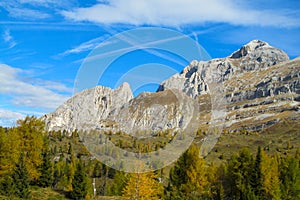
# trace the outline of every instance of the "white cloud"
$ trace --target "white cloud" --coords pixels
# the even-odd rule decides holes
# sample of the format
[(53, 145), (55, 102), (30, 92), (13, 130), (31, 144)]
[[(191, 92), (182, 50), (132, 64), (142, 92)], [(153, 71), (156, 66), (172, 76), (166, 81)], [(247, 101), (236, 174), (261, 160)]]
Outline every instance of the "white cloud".
[(69, 19), (76, 21), (88, 21), (107, 24), (116, 23), (121, 23), (139, 25), (147, 24), (152, 25), (179, 26), (187, 24), (200, 24), (213, 22), (218, 23), (227, 23), (235, 25), (248, 25), (271, 26), (278, 27), (283, 26), (288, 27), (299, 26), (300, 24), (298, 17), (292, 17), (293, 13), (286, 10), (256, 10), (240, 3), (234, 0), (230, 0), (226, 1), (222, 0), (212, 0), (208, 1), (204, 0), (151, 0), (153, 1), (145, 0), (125, 0), (111, 0), (105, 3), (99, 3), (93, 6), (86, 8), (78, 8), (71, 11), (61, 11), (62, 15)]
[(10, 31), (7, 29), (6, 29), (3, 35), (3, 38), (5, 42), (9, 42), (13, 39), (11, 35), (10, 36)]
[(25, 8), (11, 7), (6, 9), (8, 11), (10, 16), (15, 18), (30, 19), (30, 20), (35, 19), (44, 19), (49, 18), (52, 16), (47, 13), (37, 10)]
[(18, 0), (19, 3), (35, 4), (45, 4), (58, 2), (54, 0)]
[[(24, 73), (25, 71), (18, 68), (14, 68), (4, 64), (0, 64), (0, 94), (4, 95), (7, 97), (11, 98), (11, 103), (16, 106), (22, 106), (43, 109), (41, 110), (47, 111), (51, 111), (56, 108), (66, 100), (70, 95), (71, 89), (60, 83), (49, 81), (45, 81), (37, 79), (31, 79), (27, 78), (25, 81), (24, 77), (20, 77), (20, 74)], [(61, 93), (61, 92), (69, 94), (67, 95)]]
[(16, 125), (17, 124), (17, 120), (23, 119), (27, 116), (34, 116), (39, 117), (45, 114), (46, 113), (33, 111), (27, 110), (23, 110), (17, 111), (17, 112), (6, 109), (1, 109), (0, 107), (0, 126), (5, 127), (11, 127)]
[(6, 29), (3, 34), (2, 37), (3, 37), (3, 41), (10, 46), (8, 47), (11, 48), (12, 48), (17, 44), (14, 40), (10, 33), (10, 30), (8, 29)]
[(79, 53), (92, 50), (102, 43), (102, 45), (104, 45), (103, 41), (107, 38), (108, 38), (109, 35), (106, 35), (84, 42), (76, 47), (68, 50), (60, 54), (60, 56), (64, 56), (66, 55)]
[(10, 127), (16, 125), (16, 122), (17, 120), (25, 118), (25, 115), (21, 113), (17, 112), (15, 112), (8, 110), (4, 109), (0, 109), (0, 126), (6, 127)]
[(21, 113), (17, 112), (9, 111), (11, 110), (0, 109), (0, 118), (3, 119), (20, 119), (25, 117), (25, 115)]
[(34, 6), (49, 7), (69, 7), (75, 3), (77, 2), (74, 0), (63, 1), (61, 0), (19, 0), (17, 1), (21, 4), (29, 4)]
[(51, 7), (59, 7), (60, 4), (55, 2), (51, 0), (10, 0), (12, 1), (8, 1), (0, 2), (0, 7), (2, 7), (7, 11), (9, 16), (15, 18), (26, 20), (42, 19), (51, 18), (53, 14), (49, 14), (54, 12), (54, 10), (49, 10), (41, 8), (42, 7), (46, 7), (50, 8), (51, 5), (54, 5)]

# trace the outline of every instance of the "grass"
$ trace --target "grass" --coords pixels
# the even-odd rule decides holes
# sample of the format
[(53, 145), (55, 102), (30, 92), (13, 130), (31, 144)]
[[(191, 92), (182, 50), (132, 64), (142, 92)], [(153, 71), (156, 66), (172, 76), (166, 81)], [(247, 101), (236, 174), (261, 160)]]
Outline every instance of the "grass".
[[(55, 191), (50, 188), (45, 188), (33, 187), (29, 190), (31, 191), (31, 195), (30, 199), (33, 200), (66, 200), (69, 198), (66, 198), (64, 194), (62, 194), (59, 192)], [(0, 199), (3, 200), (19, 200), (22, 198), (11, 197), (1, 196), (0, 194)]]
[(67, 199), (63, 193), (55, 191), (50, 188), (43, 188), (35, 187), (31, 189), (31, 199), (34, 200), (65, 200)]
[[(242, 133), (241, 132), (237, 133), (223, 134), (219, 137), (219, 139), (217, 143), (213, 149), (205, 159), (210, 163), (214, 163), (217, 165), (225, 161), (230, 158), (233, 153), (238, 152), (243, 148), (248, 148), (255, 154), (259, 145), (264, 148), (265, 152), (271, 155), (277, 154), (284, 155), (288, 154), (292, 155), (296, 153), (297, 149), (300, 148), (300, 121), (283, 121), (258, 133), (252, 134), (248, 132)], [(198, 138), (194, 141), (200, 145), (201, 145), (201, 138)]]

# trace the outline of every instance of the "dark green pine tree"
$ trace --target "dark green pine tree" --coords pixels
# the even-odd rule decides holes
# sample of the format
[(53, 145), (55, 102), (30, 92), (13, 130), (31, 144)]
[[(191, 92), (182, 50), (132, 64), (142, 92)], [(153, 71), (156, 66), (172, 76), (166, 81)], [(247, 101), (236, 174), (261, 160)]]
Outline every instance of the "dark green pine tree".
[(14, 192), (15, 196), (22, 198), (27, 199), (30, 197), (30, 193), (29, 186), (30, 183), (28, 171), (25, 165), (24, 153), (22, 152), (20, 155), (18, 163), (17, 163), (14, 171), (13, 172), (12, 176)]
[(96, 162), (95, 167), (94, 165), (93, 173), (92, 174), (93, 178), (97, 178), (101, 177), (102, 173), (101, 174), (102, 170), (102, 166), (100, 162)]
[(186, 173), (186, 168), (185, 164), (187, 163), (187, 152), (184, 152), (183, 154), (176, 163), (174, 167), (171, 170), (169, 175), (170, 181), (167, 187), (166, 193), (167, 199), (171, 199), (178, 200), (183, 199), (184, 195), (180, 189), (180, 186), (186, 183), (187, 182)]
[(263, 194), (263, 182), (262, 165), (262, 155), (263, 151), (261, 147), (259, 145), (258, 149), (254, 164), (251, 175), (250, 180), (251, 187), (252, 187), (254, 192), (257, 197), (262, 198)]
[(72, 189), (70, 192), (70, 197), (73, 199), (79, 200), (84, 199), (87, 194), (87, 177), (83, 164), (81, 160), (79, 160), (77, 164), (75, 172), (73, 181), (72, 182)]
[(229, 161), (228, 162), (228, 174), (227, 172), (228, 181), (227, 179), (228, 185), (226, 185), (226, 189), (228, 192), (228, 196), (232, 199), (250, 199), (248, 198), (254, 199), (255, 194), (251, 187), (251, 180), (250, 182), (251, 177), (252, 169), (254, 161), (251, 153), (250, 150), (245, 148), (240, 151), (239, 154), (233, 154)]
[(0, 183), (0, 194), (10, 197), (10, 200), (14, 195), (14, 186), (13, 181), (11, 176), (7, 175), (5, 175)]
[(122, 194), (122, 192), (125, 186), (127, 181), (128, 181), (125, 173), (121, 171), (116, 171), (115, 175), (113, 179), (113, 183), (111, 185), (109, 189), (110, 189), (109, 192), (111, 192), (107, 195), (112, 196), (121, 196)]
[(186, 199), (187, 197), (182, 190), (182, 186), (188, 183), (188, 177), (187, 173), (189, 169), (189, 168), (192, 164), (193, 160), (195, 160), (199, 158), (199, 154), (197, 154), (195, 158), (194, 155), (192, 149), (197, 148), (193, 145), (191, 145), (190, 149), (184, 152), (175, 164), (175, 165), (171, 170), (169, 175), (170, 179), (170, 181), (167, 187), (167, 191), (166, 195), (168, 199), (176, 199), (174, 200)]
[(280, 171), (280, 175), (281, 183), (282, 199), (289, 199), (293, 200), (296, 199), (300, 199), (300, 168), (298, 160), (293, 157), (289, 156), (285, 158), (282, 158), (281, 162)]
[(38, 185), (45, 188), (46, 187), (48, 187), (52, 185), (54, 180), (53, 179), (53, 166), (51, 160), (51, 155), (50, 151), (47, 150), (49, 149), (45, 149), (42, 154), (42, 161), (43, 161), (40, 167), (40, 173), (41, 173), (40, 177), (38, 181)]

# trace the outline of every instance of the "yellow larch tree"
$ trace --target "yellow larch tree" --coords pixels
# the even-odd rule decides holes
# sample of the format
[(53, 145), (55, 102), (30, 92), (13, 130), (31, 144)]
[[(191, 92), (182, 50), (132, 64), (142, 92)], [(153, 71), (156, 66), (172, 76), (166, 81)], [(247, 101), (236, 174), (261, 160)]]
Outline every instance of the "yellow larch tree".
[(147, 173), (136, 173), (130, 174), (130, 176), (124, 189), (123, 190), (123, 194), (122, 196), (129, 200), (156, 200), (161, 199), (163, 193), (163, 189), (162, 184), (158, 182), (157, 176), (153, 172), (149, 172)]

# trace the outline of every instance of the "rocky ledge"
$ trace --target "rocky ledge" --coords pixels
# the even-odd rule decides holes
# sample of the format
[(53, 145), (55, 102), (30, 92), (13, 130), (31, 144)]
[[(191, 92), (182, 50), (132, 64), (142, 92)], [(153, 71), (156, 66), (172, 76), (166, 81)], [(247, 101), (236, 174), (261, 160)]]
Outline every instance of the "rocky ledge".
[[(289, 60), (288, 54), (279, 49), (271, 46), (265, 42), (257, 40), (253, 40), (225, 58), (220, 58), (207, 61), (193, 61), (179, 74), (173, 76), (161, 83), (156, 93), (143, 93), (134, 99), (129, 84), (126, 83), (114, 90), (100, 86), (78, 93), (59, 107), (55, 112), (48, 114), (43, 117), (48, 130), (65, 130), (70, 132), (76, 129), (81, 130), (87, 130), (96, 129), (108, 131), (122, 131), (132, 134), (136, 131), (147, 131), (172, 130), (182, 129), (188, 126), (195, 112), (200, 113), (199, 128), (205, 129), (211, 124), (212, 114), (211, 110), (219, 108), (211, 104), (217, 104), (216, 98), (223, 98), (226, 105), (220, 121), (225, 129), (232, 131), (243, 129), (258, 131), (273, 124), (286, 119), (299, 120), (300, 84), (300, 59)], [(199, 107), (195, 106), (194, 102), (198, 103)]]

